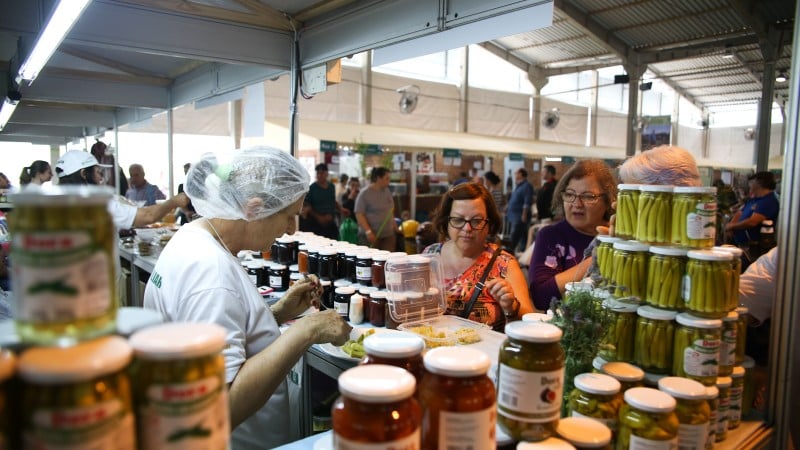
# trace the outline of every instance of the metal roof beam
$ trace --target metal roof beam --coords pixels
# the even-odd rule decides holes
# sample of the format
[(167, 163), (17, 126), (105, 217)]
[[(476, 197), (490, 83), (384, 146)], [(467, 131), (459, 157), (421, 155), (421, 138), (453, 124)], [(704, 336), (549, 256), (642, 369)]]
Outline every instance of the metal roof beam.
[(648, 67), (648, 70), (654, 74), (659, 79), (668, 86), (686, 99), (695, 106), (701, 110), (705, 109), (704, 108), (703, 104), (696, 99), (696, 97), (688, 92), (678, 84), (674, 82), (652, 67)]
[(593, 36), (611, 51), (619, 55), (623, 60), (623, 64), (638, 64), (638, 54), (621, 39), (616, 36), (607, 28), (589, 14), (582, 11), (571, 2), (566, 0), (554, 0), (554, 5), (573, 21), (575, 25), (581, 28), (589, 35)]
[(168, 88), (164, 86), (159, 86), (125, 83), (110, 80), (86, 79), (79, 77), (55, 74), (37, 78), (35, 83), (30, 86), (22, 86), (21, 92), (23, 101), (28, 100), (52, 102), (113, 106), (136, 107), (167, 108)]
[(99, 134), (100, 130), (95, 128), (79, 127), (56, 126), (50, 125), (21, 124), (13, 122), (13, 120), (6, 125), (3, 131), (2, 135), (15, 136), (47, 136), (69, 138), (79, 136)]
[(22, 102), (18, 107), (12, 117), (12, 122), (22, 124), (55, 125), (77, 127), (87, 126), (111, 128), (114, 124), (114, 110), (93, 110), (89, 108), (81, 107), (72, 108), (66, 107), (42, 106), (28, 102)]

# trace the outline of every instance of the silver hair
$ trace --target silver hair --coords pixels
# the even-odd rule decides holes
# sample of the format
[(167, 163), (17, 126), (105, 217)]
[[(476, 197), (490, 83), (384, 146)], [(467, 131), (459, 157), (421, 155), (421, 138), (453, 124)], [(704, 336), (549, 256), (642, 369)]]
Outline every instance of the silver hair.
[(635, 155), (623, 163), (619, 168), (619, 178), (622, 183), (658, 185), (691, 186), (703, 186), (695, 159), (690, 152), (685, 149), (676, 146), (662, 145)]

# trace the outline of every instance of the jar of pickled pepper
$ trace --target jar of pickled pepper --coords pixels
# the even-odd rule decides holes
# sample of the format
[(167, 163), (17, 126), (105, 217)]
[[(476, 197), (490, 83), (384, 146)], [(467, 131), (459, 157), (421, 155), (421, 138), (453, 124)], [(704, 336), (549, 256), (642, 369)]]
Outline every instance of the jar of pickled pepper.
[(646, 372), (663, 374), (669, 372), (672, 367), (674, 332), (675, 326), (673, 322), (678, 312), (660, 309), (647, 305), (638, 307), (635, 337), (634, 354), (634, 362)]
[(648, 273), (644, 300), (647, 304), (664, 309), (677, 310), (683, 308), (682, 289), (683, 278), (685, 271), (687, 250), (673, 247), (667, 247), (651, 246), (649, 250), (650, 254), (647, 267)]
[(596, 254), (598, 269), (600, 274), (606, 281), (610, 280), (613, 270), (613, 243), (622, 241), (622, 238), (605, 235), (598, 235), (597, 238), (599, 242), (596, 248)]
[[(497, 389), (498, 401), (498, 423), (505, 433), (515, 440), (541, 440), (555, 435), (555, 429), (559, 419), (563, 394), (565, 353), (560, 344), (562, 330), (555, 325), (539, 322), (526, 322), (518, 321), (507, 324), (505, 331), (507, 336), (500, 349), (498, 361)], [(531, 395), (520, 395), (520, 393), (531, 393)]]
[(421, 382), (424, 371), (422, 352), (425, 347), (425, 343), (421, 336), (411, 333), (400, 331), (387, 330), (387, 331), (373, 334), (364, 339), (363, 344), (366, 355), (362, 360), (360, 364), (385, 364), (403, 368), (413, 375), (419, 384)]
[(727, 437), (728, 423), (730, 403), (730, 389), (732, 385), (732, 379), (729, 377), (720, 377), (716, 379), (716, 386), (719, 393), (718, 397), (717, 420), (717, 425), (716, 429), (715, 442), (719, 442), (724, 441)]
[(595, 449), (602, 450), (611, 450), (612, 431), (604, 424), (592, 419), (580, 417), (569, 417), (560, 420), (557, 426), (557, 435), (574, 446), (576, 449), (583, 450)]
[[(731, 262), (733, 258), (732, 253), (709, 250), (692, 250), (687, 253), (688, 258), (683, 285), (683, 292), (684, 306), (687, 311), (697, 316), (718, 319), (725, 317), (729, 311), (736, 307), (738, 296), (731, 292), (732, 288), (733, 270)], [(738, 284), (735, 290), (738, 294)]]
[(608, 362), (603, 364), (601, 369), (603, 373), (610, 376), (620, 382), (622, 393), (634, 387), (642, 387), (644, 384), (644, 371), (635, 365), (623, 362)]
[(593, 373), (578, 374), (574, 379), (575, 388), (570, 393), (568, 399), (568, 411), (570, 417), (585, 417), (593, 419), (605, 425), (613, 432), (617, 431), (618, 413), (622, 402), (621, 385), (617, 380), (605, 374)]
[(422, 412), (414, 395), (416, 384), (414, 377), (404, 369), (382, 364), (359, 365), (342, 373), (338, 379), (340, 395), (332, 407), (333, 436), (333, 448), (341, 449), (345, 448), (379, 450), (401, 449), (420, 450), (420, 443)]
[(675, 412), (679, 421), (678, 438), (678, 449), (702, 450), (705, 448), (709, 430), (711, 411), (707, 399), (706, 387), (696, 381), (679, 377), (665, 377), (659, 381), (659, 390), (672, 396), (676, 401), (676, 407)]
[(711, 450), (714, 446), (716, 439), (717, 420), (718, 410), (718, 401), (719, 391), (716, 386), (706, 386), (706, 399), (709, 405), (710, 411), (709, 429), (705, 445), (705, 450)]
[(638, 305), (629, 303), (625, 303), (612, 299), (608, 299), (603, 302), (603, 306), (609, 313), (612, 317), (611, 324), (606, 330), (601, 340), (598, 353), (599, 356), (608, 361), (633, 361), (634, 357), (634, 339), (635, 335)]
[(735, 365), (742, 365), (746, 357), (745, 353), (748, 324), (750, 316), (748, 308), (743, 306), (739, 306), (735, 310), (738, 315), (737, 328), (735, 358)]
[(641, 242), (629, 241), (620, 241), (613, 244), (613, 255), (612, 260), (613, 274), (611, 278), (614, 289), (612, 293), (615, 298), (638, 304), (646, 296), (647, 268), (650, 246)]
[(710, 248), (714, 246), (716, 231), (716, 216), (717, 210), (716, 187), (676, 186), (673, 190), (672, 205), (671, 242), (675, 245), (694, 248)]
[(677, 439), (679, 426), (678, 418), (675, 413), (676, 402), (674, 398), (667, 394), (651, 388), (638, 387), (627, 390), (624, 395), (624, 402), (620, 411), (620, 421), (616, 444), (617, 449), (643, 450), (658, 449), (674, 449), (679, 447)]
[(663, 185), (641, 185), (638, 206), (638, 217), (635, 240), (654, 245), (668, 245), (671, 240), (673, 186)]
[(732, 373), (735, 362), (737, 341), (738, 325), (738, 313), (734, 311), (730, 311), (726, 317), (722, 319), (722, 331), (720, 347), (720, 354), (718, 376), (728, 376)]
[(106, 450), (116, 449), (133, 450), (137, 448), (130, 380), (126, 369), (132, 357), (131, 347), (122, 337), (108, 336), (83, 342), (71, 347), (38, 347), (27, 350), (20, 356), (18, 370), (24, 384), (22, 394), (22, 435), (27, 448), (86, 448)]
[(221, 353), (226, 344), (226, 330), (219, 325), (208, 323), (166, 323), (140, 330), (131, 336), (130, 343), (137, 357), (131, 367), (134, 397), (137, 405), (138, 435), (141, 448), (154, 449), (171, 449), (178, 441), (194, 447), (217, 450), (227, 449), (230, 436), (229, 407), (224, 358)]
[(691, 378), (707, 386), (713, 385), (717, 379), (721, 339), (722, 321), (715, 319), (703, 319), (687, 313), (681, 313), (676, 316), (677, 323), (673, 347), (674, 352), (672, 373), (677, 376)]
[(110, 188), (94, 186), (55, 186), (49, 188), (23, 191), (10, 195), (15, 208), (8, 216), (9, 233), (11, 237), (12, 280), (16, 332), (22, 342), (41, 345), (71, 345), (83, 340), (113, 333), (118, 306), (116, 282), (117, 233), (107, 207), (113, 193)]
[(615, 225), (615, 235), (621, 238), (630, 240), (635, 238), (638, 222), (638, 205), (641, 185), (637, 184), (619, 184), (618, 187)]
[(467, 347), (438, 347), (428, 351), (423, 358), (426, 371), (418, 391), (418, 398), (423, 409), (422, 430), (422, 449), (468, 448), (485, 449), (496, 448), (495, 431), (497, 411), (497, 405), (494, 385), (487, 375), (491, 362), (488, 356), (482, 351)]
[(738, 296), (741, 272), (742, 272), (742, 264), (743, 250), (733, 245), (725, 245), (721, 246), (717, 246), (712, 248), (713, 251), (720, 251), (729, 253), (732, 255), (731, 264), (731, 286), (730, 293), (733, 298), (730, 298), (728, 305), (738, 305)]
[(745, 369), (740, 366), (734, 367), (730, 376), (732, 381), (729, 397), (728, 429), (734, 429), (739, 427), (741, 423), (742, 413), (742, 406), (745, 378)]

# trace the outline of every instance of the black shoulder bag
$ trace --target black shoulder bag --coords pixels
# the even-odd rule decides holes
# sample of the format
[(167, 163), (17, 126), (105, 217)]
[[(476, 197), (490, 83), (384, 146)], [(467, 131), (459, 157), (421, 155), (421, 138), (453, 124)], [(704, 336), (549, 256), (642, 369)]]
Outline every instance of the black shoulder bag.
[(467, 304), (464, 310), (459, 316), (463, 318), (468, 318), (474, 306), (474, 304), (484, 288), (486, 279), (497, 257), (502, 251), (502, 246), (498, 245), (497, 249), (493, 253), (491, 258), (483, 273), (479, 282), (474, 287), (472, 295)]

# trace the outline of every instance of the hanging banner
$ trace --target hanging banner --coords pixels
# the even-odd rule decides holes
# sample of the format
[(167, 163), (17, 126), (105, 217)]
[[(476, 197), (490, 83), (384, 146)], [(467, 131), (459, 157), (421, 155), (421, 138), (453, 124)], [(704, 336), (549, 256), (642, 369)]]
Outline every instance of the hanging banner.
[(666, 115), (664, 116), (648, 116), (644, 118), (644, 122), (641, 133), (641, 147), (642, 151), (650, 149), (660, 145), (667, 145), (670, 143), (671, 125), (671, 116)]
[(523, 155), (518, 153), (510, 153), (508, 159), (509, 157), (509, 161), (523, 161)]
[(461, 156), (461, 153), (460, 149), (444, 148), (443, 151), (443, 157), (457, 158)]
[(337, 142), (335, 141), (320, 140), (320, 151), (323, 152), (330, 153), (334, 153), (338, 151), (337, 144)]

